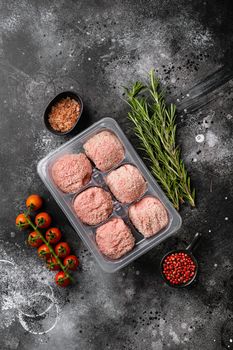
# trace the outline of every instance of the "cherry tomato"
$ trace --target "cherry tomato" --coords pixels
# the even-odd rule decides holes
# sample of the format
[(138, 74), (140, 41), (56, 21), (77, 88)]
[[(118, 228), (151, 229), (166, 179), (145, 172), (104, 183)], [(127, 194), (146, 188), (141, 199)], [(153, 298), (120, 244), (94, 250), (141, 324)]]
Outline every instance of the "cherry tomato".
[(51, 228), (46, 231), (46, 240), (51, 244), (55, 244), (59, 242), (61, 238), (61, 231), (57, 228)]
[(58, 272), (55, 276), (55, 281), (57, 285), (61, 287), (65, 287), (69, 285), (71, 281), (70, 280), (63, 271)]
[(64, 266), (68, 268), (66, 269), (72, 270), (76, 270), (79, 265), (79, 259), (74, 255), (70, 255), (66, 257), (63, 262)]
[(46, 262), (47, 268), (53, 271), (59, 270), (60, 269), (60, 265), (57, 262), (56, 258), (54, 256), (50, 256), (52, 257), (48, 258)]
[(34, 231), (30, 233), (28, 237), (28, 243), (30, 246), (38, 248), (43, 242), (39, 234), (35, 231)]
[(50, 215), (49, 214), (45, 212), (40, 212), (42, 213), (37, 214), (35, 218), (35, 222), (38, 227), (43, 228), (48, 228), (51, 224), (52, 220)]
[(38, 253), (39, 257), (47, 259), (51, 257), (51, 253), (49, 248), (46, 244), (42, 244), (38, 249)]
[(43, 203), (42, 199), (39, 195), (35, 194), (30, 195), (27, 199), (26, 202), (27, 209), (28, 207), (31, 210), (35, 211), (41, 208)]
[(64, 258), (70, 254), (70, 248), (68, 244), (69, 243), (63, 242), (58, 243), (55, 247), (55, 252), (59, 258)]
[[(20, 229), (25, 229), (29, 227), (29, 224), (26, 219), (25, 214), (19, 214), (16, 218), (16, 226)], [(28, 218), (30, 219), (29, 215)]]

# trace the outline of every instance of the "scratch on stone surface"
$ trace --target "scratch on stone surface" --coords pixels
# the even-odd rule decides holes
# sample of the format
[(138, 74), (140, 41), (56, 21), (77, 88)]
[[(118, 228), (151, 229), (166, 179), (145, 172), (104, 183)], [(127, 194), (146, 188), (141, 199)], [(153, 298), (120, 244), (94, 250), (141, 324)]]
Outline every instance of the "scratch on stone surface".
[(211, 178), (210, 183), (210, 193), (214, 192), (213, 191), (213, 180)]
[(33, 79), (27, 74), (21, 70), (12, 65), (8, 62), (7, 61), (0, 58), (0, 71), (1, 69), (4, 73), (8, 72), (6, 73), (13, 78), (17, 79), (18, 80), (23, 78), (24, 79), (31, 79), (29, 80)]

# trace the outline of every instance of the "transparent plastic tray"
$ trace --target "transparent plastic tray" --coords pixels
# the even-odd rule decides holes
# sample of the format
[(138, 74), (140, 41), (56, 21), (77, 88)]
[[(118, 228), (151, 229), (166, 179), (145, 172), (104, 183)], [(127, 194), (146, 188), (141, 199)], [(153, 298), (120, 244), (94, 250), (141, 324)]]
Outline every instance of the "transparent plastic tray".
[[(115, 120), (111, 118), (104, 118), (87, 129), (49, 154), (38, 163), (37, 170), (42, 180), (68, 218), (76, 231), (92, 253), (103, 270), (107, 272), (114, 272), (122, 268), (166, 239), (179, 229), (181, 225), (181, 218), (157, 183), (148, 170), (136, 152)], [(95, 236), (96, 230), (101, 224), (94, 226), (85, 225), (78, 218), (73, 208), (73, 201), (76, 196), (85, 189), (92, 186), (99, 186), (110, 192), (104, 180), (105, 176), (111, 171), (121, 165), (128, 163), (134, 165), (139, 169), (147, 183), (147, 191), (139, 198), (135, 202), (142, 198), (149, 195), (153, 196), (159, 199), (167, 209), (169, 220), (167, 227), (162, 230), (151, 238), (146, 238), (135, 229), (128, 217), (128, 208), (133, 202), (129, 204), (123, 204), (116, 200), (112, 194), (114, 209), (112, 214), (105, 222), (114, 217), (121, 217), (130, 228), (136, 240), (136, 244), (132, 251), (120, 258), (116, 260), (109, 259), (100, 252), (95, 241)], [(55, 184), (51, 175), (51, 168), (54, 162), (60, 157), (65, 154), (84, 152), (83, 145), (89, 138), (101, 131), (106, 129), (111, 131), (116, 134), (121, 141), (125, 149), (125, 157), (122, 162), (118, 164), (107, 172), (102, 172), (94, 167), (91, 181), (78, 192), (70, 194), (63, 193)]]

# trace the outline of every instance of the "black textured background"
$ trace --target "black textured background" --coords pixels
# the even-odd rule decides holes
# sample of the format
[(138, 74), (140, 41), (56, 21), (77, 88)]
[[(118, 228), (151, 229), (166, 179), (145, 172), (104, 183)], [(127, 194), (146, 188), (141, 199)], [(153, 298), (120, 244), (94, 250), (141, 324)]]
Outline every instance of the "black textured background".
[[(0, 173), (1, 177), (0, 250), (1, 281), (0, 286), (0, 349), (44, 349), (95, 350), (99, 349), (206, 350), (233, 349), (233, 315), (232, 250), (233, 246), (232, 217), (233, 202), (232, 177), (233, 86), (232, 71), (233, 18), (232, 1), (187, 1), (179, 0), (71, 1), (1, 0), (0, 5)], [(137, 79), (145, 80), (148, 72), (153, 66), (167, 91), (168, 98), (178, 105), (178, 141), (183, 151), (183, 157), (190, 172), (197, 191), (197, 208), (193, 210), (185, 206), (182, 210), (183, 226), (177, 234), (123, 270), (113, 275), (106, 274), (101, 271), (43, 185), (36, 172), (37, 161), (71, 137), (59, 138), (48, 133), (44, 127), (42, 117), (44, 108), (49, 99), (62, 90), (74, 89), (83, 96), (85, 109), (80, 130), (107, 115), (117, 120), (133, 144), (137, 149), (137, 141), (127, 117), (127, 106), (123, 100), (123, 86), (128, 86)], [(83, 269), (77, 274), (78, 283), (67, 290), (57, 289), (53, 283), (53, 273), (48, 272), (32, 250), (25, 245), (26, 234), (15, 230), (14, 223), (16, 214), (22, 209), (25, 197), (32, 192), (39, 192), (46, 200), (46, 206), (81, 260)], [(176, 247), (184, 247), (196, 232), (202, 232), (203, 238), (196, 252), (201, 271), (197, 284), (188, 290), (174, 290), (163, 284), (159, 272), (159, 262), (164, 253)], [(38, 317), (26, 317), (25, 299), (35, 303), (29, 313), (54, 303), (48, 312)], [(202, 133), (205, 138), (204, 143), (196, 143), (195, 136)], [(54, 294), (46, 287), (47, 283), (51, 284)]]

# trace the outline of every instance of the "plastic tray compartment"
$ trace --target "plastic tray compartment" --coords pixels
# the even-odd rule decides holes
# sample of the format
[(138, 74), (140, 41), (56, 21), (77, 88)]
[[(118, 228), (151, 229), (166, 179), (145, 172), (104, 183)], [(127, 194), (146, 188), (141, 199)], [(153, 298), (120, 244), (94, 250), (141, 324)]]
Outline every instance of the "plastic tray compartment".
[[(115, 120), (111, 118), (104, 118), (94, 124), (83, 132), (61, 146), (49, 154), (38, 163), (37, 171), (42, 180), (68, 218), (74, 228), (89, 249), (92, 253), (103, 270), (107, 272), (114, 272), (122, 268), (166, 239), (178, 230), (181, 225), (181, 218), (157, 183), (148, 170), (136, 152)], [(73, 208), (73, 200), (78, 193), (91, 186), (98, 186), (108, 189), (104, 181), (105, 175), (113, 169), (109, 170), (107, 173), (103, 173), (94, 167), (91, 181), (78, 192), (70, 194), (63, 193), (54, 183), (51, 174), (51, 166), (58, 158), (65, 154), (83, 152), (83, 145), (86, 141), (97, 133), (106, 129), (116, 134), (121, 141), (125, 149), (125, 158), (114, 168), (117, 168), (122, 164), (129, 163), (136, 166), (142, 174), (147, 183), (147, 189), (141, 198), (150, 195), (158, 198), (166, 208), (169, 216), (169, 222), (167, 227), (151, 238), (144, 238), (134, 227), (131, 223), (127, 215), (129, 205), (124, 205), (113, 198), (114, 205), (114, 209), (110, 218), (116, 216), (121, 217), (131, 229), (137, 243), (131, 252), (116, 260), (112, 260), (106, 257), (99, 251), (95, 241), (95, 236), (96, 228), (100, 225), (94, 226), (89, 226), (82, 223), (78, 218)]]

